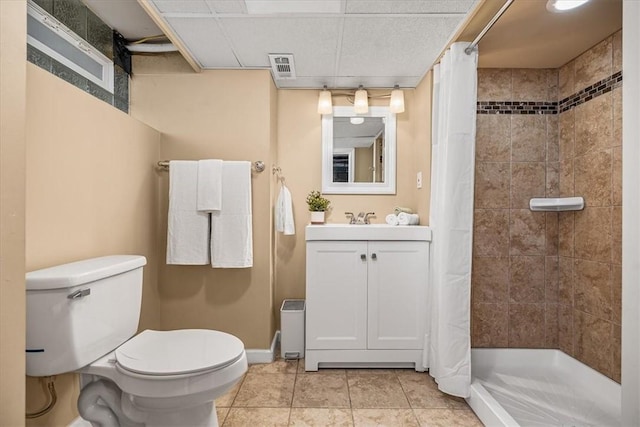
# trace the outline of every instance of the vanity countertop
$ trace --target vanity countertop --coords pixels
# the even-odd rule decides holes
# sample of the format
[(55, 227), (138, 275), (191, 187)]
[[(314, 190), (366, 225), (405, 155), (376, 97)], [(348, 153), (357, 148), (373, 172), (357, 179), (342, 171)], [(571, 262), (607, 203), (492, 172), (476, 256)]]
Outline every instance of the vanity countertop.
[(321, 225), (307, 225), (305, 236), (307, 241), (354, 240), (380, 240), (403, 241), (431, 241), (431, 229), (427, 226), (394, 226), (386, 224), (360, 224), (356, 225), (350, 224), (332, 224), (330, 223)]

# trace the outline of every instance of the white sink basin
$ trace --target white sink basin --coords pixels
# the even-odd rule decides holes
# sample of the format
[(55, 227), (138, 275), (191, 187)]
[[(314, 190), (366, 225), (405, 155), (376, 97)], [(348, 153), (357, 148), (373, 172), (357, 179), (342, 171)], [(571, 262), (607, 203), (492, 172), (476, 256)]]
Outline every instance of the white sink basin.
[(334, 240), (368, 240), (431, 241), (431, 229), (427, 226), (394, 226), (386, 224), (370, 224), (366, 225), (340, 224), (326, 224), (322, 225), (308, 225), (306, 228), (306, 241), (321, 240), (325, 241)]

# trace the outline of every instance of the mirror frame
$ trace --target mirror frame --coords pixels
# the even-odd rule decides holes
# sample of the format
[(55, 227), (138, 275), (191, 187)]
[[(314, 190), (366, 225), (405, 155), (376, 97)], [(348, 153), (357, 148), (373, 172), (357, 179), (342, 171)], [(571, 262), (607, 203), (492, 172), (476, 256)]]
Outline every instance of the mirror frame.
[[(353, 107), (347, 106), (335, 106), (332, 114), (322, 115), (322, 193), (329, 194), (396, 194), (396, 115), (390, 111), (389, 107), (369, 107), (368, 114), (356, 114)], [(333, 182), (333, 117), (383, 117), (385, 122), (384, 140), (385, 138), (384, 158), (385, 182), (377, 183), (355, 182)]]

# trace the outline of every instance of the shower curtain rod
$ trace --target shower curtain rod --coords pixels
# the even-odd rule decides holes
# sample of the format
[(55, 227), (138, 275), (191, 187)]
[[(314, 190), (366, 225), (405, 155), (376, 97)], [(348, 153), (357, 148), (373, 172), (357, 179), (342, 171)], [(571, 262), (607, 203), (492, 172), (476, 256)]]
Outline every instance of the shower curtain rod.
[[(263, 172), (265, 169), (265, 165), (263, 161), (256, 161), (252, 163), (252, 169), (256, 171), (257, 172)], [(157, 164), (158, 167), (163, 170), (169, 170), (170, 166), (170, 162), (167, 160), (163, 160), (165, 161), (158, 161)]]
[(492, 27), (509, 7), (513, 2), (515, 0), (507, 0), (501, 8), (488, 23), (473, 41), (469, 45), (464, 51), (467, 55), (471, 54), (477, 45), (481, 40), (484, 36)]

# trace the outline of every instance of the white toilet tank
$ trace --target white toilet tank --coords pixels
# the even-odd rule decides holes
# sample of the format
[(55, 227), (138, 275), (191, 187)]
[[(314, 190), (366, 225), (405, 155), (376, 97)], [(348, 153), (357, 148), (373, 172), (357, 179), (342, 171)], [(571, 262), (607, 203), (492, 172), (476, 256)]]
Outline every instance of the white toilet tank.
[(143, 267), (146, 263), (146, 257), (133, 255), (116, 255), (90, 259), (30, 272), (26, 276), (26, 374), (30, 376), (48, 376), (74, 371), (87, 365), (115, 349), (135, 334), (138, 327), (141, 304)]

